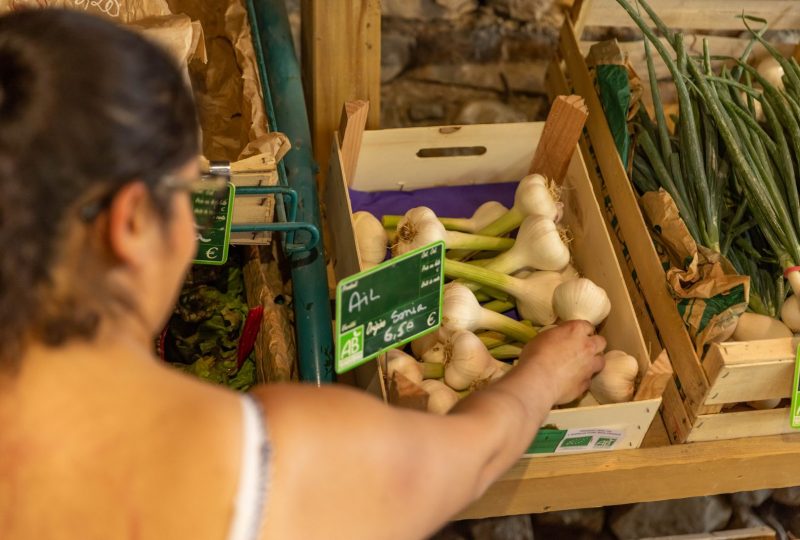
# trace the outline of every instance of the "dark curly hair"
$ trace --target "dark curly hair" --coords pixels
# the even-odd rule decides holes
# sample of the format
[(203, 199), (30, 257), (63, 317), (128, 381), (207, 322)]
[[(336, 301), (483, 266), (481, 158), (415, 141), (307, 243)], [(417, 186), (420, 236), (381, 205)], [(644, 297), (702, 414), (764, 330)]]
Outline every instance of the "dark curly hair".
[(131, 304), (119, 291), (105, 290), (97, 284), (70, 283), (74, 272), (64, 272), (64, 259), (80, 260), (67, 266), (88, 280), (92, 273), (83, 271), (96, 262), (81, 260), (82, 241), (76, 245), (74, 232), (79, 215), (75, 208), (92, 193), (111, 193), (133, 180), (146, 183), (163, 218), (168, 219), (168, 201), (157, 187), (160, 180), (198, 154), (199, 134), (193, 98), (175, 62), (160, 48), (140, 36), (109, 21), (75, 11), (61, 10), (28, 10), (0, 16), (0, 344), (0, 365), (19, 354), (29, 338), (55, 346), (75, 337), (88, 339), (95, 335), (103, 311), (115, 300)]

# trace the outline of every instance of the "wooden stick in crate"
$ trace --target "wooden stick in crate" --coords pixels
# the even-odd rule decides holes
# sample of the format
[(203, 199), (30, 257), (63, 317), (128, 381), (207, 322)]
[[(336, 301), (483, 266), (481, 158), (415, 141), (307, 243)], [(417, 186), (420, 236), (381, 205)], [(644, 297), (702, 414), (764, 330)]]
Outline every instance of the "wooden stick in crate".
[(348, 185), (352, 183), (356, 169), (362, 140), (368, 117), (369, 109), (369, 101), (357, 100), (344, 103), (339, 129), (337, 135), (341, 149), (345, 178)]
[(564, 180), (568, 166), (581, 134), (588, 115), (588, 109), (582, 97), (577, 95), (558, 96), (554, 101), (549, 113), (530, 168), (530, 173), (539, 173), (560, 185)]

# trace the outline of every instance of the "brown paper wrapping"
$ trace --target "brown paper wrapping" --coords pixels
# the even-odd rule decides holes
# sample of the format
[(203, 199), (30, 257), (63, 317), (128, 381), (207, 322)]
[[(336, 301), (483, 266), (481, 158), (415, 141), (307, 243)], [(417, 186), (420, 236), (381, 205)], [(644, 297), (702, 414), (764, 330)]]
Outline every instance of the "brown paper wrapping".
[(699, 356), (707, 343), (724, 341), (732, 336), (739, 315), (746, 310), (749, 297), (749, 277), (738, 275), (730, 262), (718, 253), (697, 245), (679, 215), (678, 209), (670, 195), (663, 190), (645, 193), (640, 200), (643, 211), (663, 256), (666, 269), (666, 277), (673, 295), (676, 299), (679, 311), (689, 329)]

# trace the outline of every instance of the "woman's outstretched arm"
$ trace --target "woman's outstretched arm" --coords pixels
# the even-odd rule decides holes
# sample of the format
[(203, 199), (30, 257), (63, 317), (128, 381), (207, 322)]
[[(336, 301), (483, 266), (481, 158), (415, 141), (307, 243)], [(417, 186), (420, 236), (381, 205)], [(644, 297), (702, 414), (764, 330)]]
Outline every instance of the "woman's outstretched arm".
[(298, 385), (280, 385), (256, 389), (253, 394), (263, 403), (273, 451), (262, 538), (335, 539), (425, 538), (476, 498), (525, 451), (554, 404), (572, 401), (588, 388), (590, 377), (602, 368), (603, 338), (594, 335), (589, 323), (571, 322), (542, 334), (526, 346), (518, 365), (502, 379), (461, 401), (446, 417), (390, 407), (363, 393), (340, 387), (311, 388)]

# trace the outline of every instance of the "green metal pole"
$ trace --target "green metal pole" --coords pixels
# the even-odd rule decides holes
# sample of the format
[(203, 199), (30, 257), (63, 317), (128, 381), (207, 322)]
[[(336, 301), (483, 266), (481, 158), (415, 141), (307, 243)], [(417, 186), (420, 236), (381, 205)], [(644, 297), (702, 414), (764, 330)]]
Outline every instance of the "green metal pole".
[[(298, 192), (298, 221), (310, 223), (322, 231), (315, 177), (316, 168), (311, 149), (311, 138), (302, 85), (300, 68), (294, 48), (284, 0), (247, 0), (254, 42), (259, 62), (260, 75), (271, 129), (282, 132), (287, 135), (293, 147), (282, 160), (289, 186)], [(290, 254), (300, 379), (320, 385), (334, 380), (332, 322), (326, 269), (321, 238), (316, 247), (308, 252)], [(294, 243), (301, 244), (308, 236), (308, 231), (297, 231)]]

